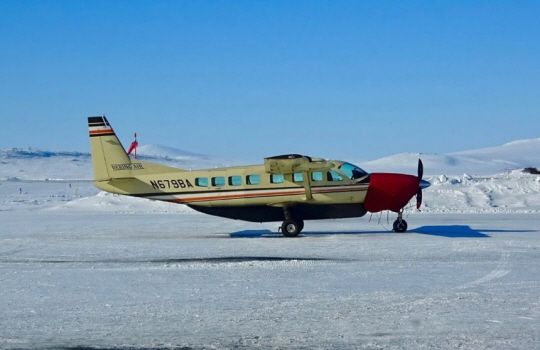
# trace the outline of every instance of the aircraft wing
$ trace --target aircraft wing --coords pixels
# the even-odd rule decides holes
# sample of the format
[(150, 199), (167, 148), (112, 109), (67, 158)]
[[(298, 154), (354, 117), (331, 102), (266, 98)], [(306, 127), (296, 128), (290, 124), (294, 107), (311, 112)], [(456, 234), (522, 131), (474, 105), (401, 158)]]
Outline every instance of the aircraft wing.
[(314, 158), (297, 154), (289, 154), (287, 155), (282, 155), (265, 158), (264, 161), (265, 169), (267, 173), (284, 174), (289, 174), (297, 172), (307, 172), (313, 170), (327, 170), (333, 167), (332, 163), (324, 159)]
[[(333, 163), (324, 159), (310, 157), (297, 154), (289, 154), (270, 157), (264, 159), (265, 171), (271, 174), (283, 174), (302, 173), (304, 177), (305, 200), (308, 201), (312, 199), (311, 181), (309, 179), (309, 172), (314, 170), (323, 171), (331, 169), (334, 165)], [(299, 203), (283, 202), (269, 204), (272, 206), (284, 207), (293, 205)]]

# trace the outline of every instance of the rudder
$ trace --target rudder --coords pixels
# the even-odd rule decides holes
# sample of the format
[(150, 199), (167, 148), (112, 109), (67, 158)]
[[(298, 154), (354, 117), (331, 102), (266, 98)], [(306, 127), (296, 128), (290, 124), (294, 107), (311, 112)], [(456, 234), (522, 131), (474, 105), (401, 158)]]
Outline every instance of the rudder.
[(93, 116), (88, 118), (89, 136), (90, 140), (93, 175), (95, 181), (104, 181), (116, 178), (126, 178), (131, 177), (131, 161), (111, 126), (105, 116)]

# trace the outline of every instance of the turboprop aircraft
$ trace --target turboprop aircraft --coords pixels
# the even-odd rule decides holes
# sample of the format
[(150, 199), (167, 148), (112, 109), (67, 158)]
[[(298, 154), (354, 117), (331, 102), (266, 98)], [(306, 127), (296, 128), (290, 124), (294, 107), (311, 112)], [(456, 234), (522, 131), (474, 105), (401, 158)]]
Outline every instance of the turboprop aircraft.
[(228, 218), (256, 222), (282, 221), (281, 232), (288, 237), (295, 237), (303, 230), (305, 220), (362, 217), (368, 212), (374, 213), (388, 210), (398, 213), (392, 229), (396, 232), (406, 232), (407, 224), (403, 217), (403, 209), (412, 198), (416, 195), (416, 207), (420, 208), (422, 200), (422, 190), (431, 184), (422, 179), (423, 165), (419, 159), (417, 176), (391, 173), (368, 173), (356, 166), (347, 162), (317, 158), (296, 154), (281, 155), (265, 158), (263, 164), (196, 170), (186, 170), (153, 163), (130, 157), (122, 145), (105, 116), (88, 117), (94, 184), (100, 189), (112, 193), (183, 204), (203, 213)]

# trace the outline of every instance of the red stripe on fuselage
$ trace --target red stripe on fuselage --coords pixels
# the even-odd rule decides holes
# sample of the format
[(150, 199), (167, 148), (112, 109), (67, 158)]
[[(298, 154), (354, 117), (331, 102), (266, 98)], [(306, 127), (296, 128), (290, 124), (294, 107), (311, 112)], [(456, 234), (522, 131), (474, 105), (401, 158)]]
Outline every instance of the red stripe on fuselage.
[[(305, 194), (305, 190), (302, 188), (294, 191), (276, 191), (260, 193), (246, 193), (226, 194), (209, 196), (199, 197), (195, 197), (177, 198), (165, 200), (165, 201), (179, 203), (189, 203), (211, 201), (242, 199), (270, 197), (275, 197), (295, 195), (301, 195)], [(333, 189), (329, 188), (323, 189), (312, 189), (312, 193), (321, 194), (351, 192), (365, 191), (368, 189), (355, 187), (354, 189), (350, 188), (342, 188)]]

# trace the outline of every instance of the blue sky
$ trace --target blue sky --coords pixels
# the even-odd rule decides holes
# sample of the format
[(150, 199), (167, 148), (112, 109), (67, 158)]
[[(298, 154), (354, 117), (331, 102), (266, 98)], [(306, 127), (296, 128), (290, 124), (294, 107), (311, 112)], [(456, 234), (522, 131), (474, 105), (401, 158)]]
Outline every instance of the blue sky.
[(129, 142), (133, 130), (139, 133), (141, 143), (162, 144), (201, 153), (250, 159), (291, 152), (345, 159), (365, 160), (400, 152), (449, 152), (503, 143), (514, 139), (540, 137), (540, 3), (531, 1), (421, 1), (417, 2), (349, 1), (1, 1), (0, 12), (0, 147), (34, 147), (59, 150), (88, 150), (86, 116), (105, 113), (125, 144)]

